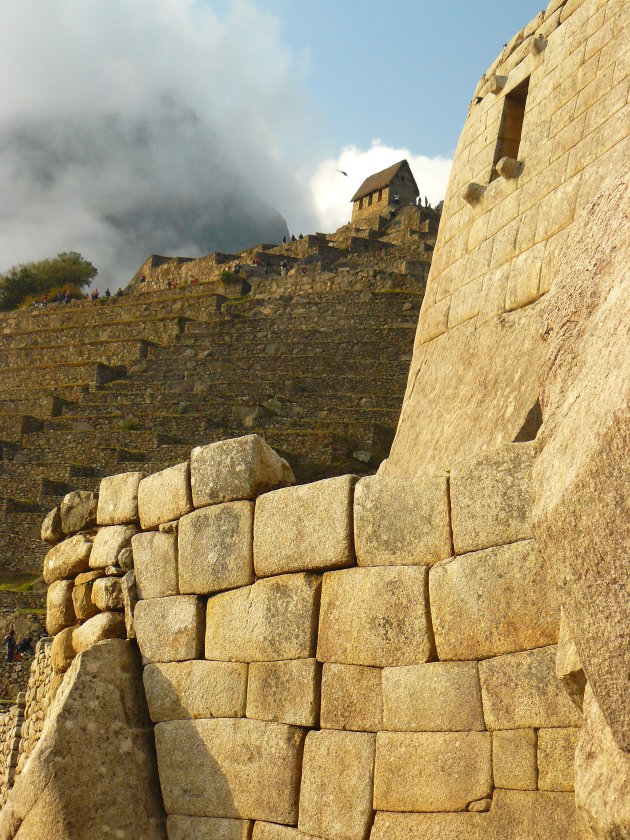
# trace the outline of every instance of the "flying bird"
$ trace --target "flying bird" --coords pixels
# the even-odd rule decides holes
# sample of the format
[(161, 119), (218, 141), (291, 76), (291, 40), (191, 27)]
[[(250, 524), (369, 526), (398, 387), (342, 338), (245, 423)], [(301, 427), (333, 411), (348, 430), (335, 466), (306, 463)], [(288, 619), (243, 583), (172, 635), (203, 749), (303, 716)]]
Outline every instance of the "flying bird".
[(343, 175), (347, 177), (349, 177), (347, 172), (343, 171), (344, 170), (339, 170), (337, 169), (336, 171)]

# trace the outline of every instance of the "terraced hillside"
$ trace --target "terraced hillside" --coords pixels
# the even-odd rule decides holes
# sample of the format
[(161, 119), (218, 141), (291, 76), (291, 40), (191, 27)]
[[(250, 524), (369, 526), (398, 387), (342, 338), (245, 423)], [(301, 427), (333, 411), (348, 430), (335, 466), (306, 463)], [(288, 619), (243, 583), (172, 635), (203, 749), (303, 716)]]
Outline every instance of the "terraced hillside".
[[(7, 313), (0, 320), (0, 358), (3, 370), (0, 397), (0, 569), (5, 575), (41, 569), (43, 550), (38, 536), (42, 517), (72, 487), (96, 488), (103, 475), (135, 469), (152, 472), (185, 457), (191, 446), (256, 430), (289, 459), (300, 481), (347, 472), (372, 472), (389, 451), (403, 395), (419, 307), (422, 300), (439, 216), (431, 211), (403, 207), (380, 232), (341, 229), (324, 243), (320, 234), (314, 244), (304, 239), (273, 250), (262, 246), (227, 261), (228, 268), (241, 263), (235, 278), (226, 283), (202, 273), (194, 284), (181, 276), (175, 290), (153, 282), (135, 283), (123, 297)], [(266, 273), (251, 255), (265, 252), (270, 258)]]

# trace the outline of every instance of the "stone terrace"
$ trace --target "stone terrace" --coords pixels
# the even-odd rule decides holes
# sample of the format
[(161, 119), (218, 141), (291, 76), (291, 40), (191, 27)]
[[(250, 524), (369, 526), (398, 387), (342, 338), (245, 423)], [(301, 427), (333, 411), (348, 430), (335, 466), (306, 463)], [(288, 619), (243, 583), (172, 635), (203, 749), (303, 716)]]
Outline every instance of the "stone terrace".
[[(419, 208), (404, 208), (377, 231), (343, 228), (328, 237), (307, 237), (272, 250), (291, 265), (286, 275), (273, 263), (266, 274), (254, 262), (258, 248), (239, 256), (246, 283), (220, 283), (217, 274), (198, 278), (198, 285), (191, 285), (191, 276), (178, 276), (177, 289), (167, 289), (164, 272), (130, 288), (139, 291), (110, 301), (86, 302), (4, 314), (0, 322), (0, 354), (4, 384), (0, 397), (0, 570), (40, 570), (39, 524), (44, 512), (72, 487), (96, 488), (103, 475), (126, 470), (154, 471), (185, 456), (192, 445), (255, 430), (292, 461), (299, 481), (310, 480), (346, 472), (371, 473), (388, 453), (402, 399), (417, 317), (424, 291), (439, 215)], [(184, 269), (204, 261), (225, 267), (221, 260), (206, 258), (200, 261), (169, 260), (164, 263)], [(306, 260), (315, 247), (329, 249), (322, 259)]]

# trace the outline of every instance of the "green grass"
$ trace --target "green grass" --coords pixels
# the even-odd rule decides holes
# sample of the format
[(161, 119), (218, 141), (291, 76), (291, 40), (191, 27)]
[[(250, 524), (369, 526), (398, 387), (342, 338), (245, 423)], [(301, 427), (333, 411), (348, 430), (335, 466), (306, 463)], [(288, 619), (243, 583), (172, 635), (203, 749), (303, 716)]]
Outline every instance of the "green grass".
[(34, 584), (41, 579), (40, 575), (32, 573), (22, 573), (0, 572), (0, 591), (10, 592), (25, 593), (31, 592)]

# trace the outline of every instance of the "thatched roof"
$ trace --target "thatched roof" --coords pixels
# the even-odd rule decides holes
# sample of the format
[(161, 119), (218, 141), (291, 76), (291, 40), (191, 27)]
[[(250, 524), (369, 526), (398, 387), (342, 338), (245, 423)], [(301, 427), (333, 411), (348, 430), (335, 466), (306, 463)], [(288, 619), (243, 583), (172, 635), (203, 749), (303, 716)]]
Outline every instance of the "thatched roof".
[(409, 174), (415, 184), (408, 162), (404, 159), (393, 165), (368, 177), (363, 183), (351, 199), (352, 202), (356, 201), (377, 190), (387, 187), (403, 165), (407, 168)]

